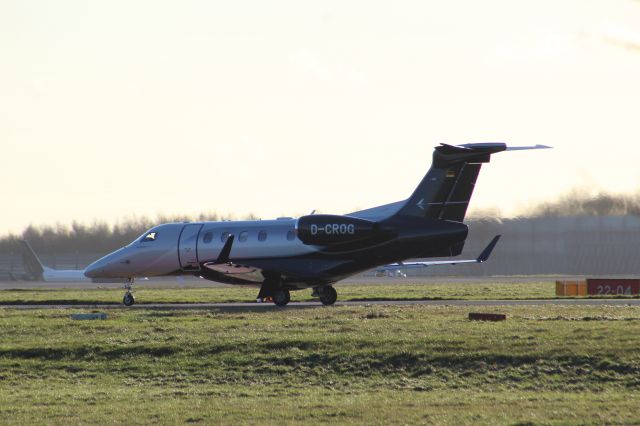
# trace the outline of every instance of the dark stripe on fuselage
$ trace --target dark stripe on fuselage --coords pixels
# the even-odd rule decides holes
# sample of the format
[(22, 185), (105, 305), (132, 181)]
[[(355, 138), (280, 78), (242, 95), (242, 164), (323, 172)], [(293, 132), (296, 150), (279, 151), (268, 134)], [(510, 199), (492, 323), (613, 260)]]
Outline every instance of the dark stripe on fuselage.
[[(250, 277), (235, 273), (225, 274), (203, 267), (202, 271), (193, 274), (211, 280), (233, 284), (259, 284), (266, 278), (282, 279), (284, 285), (293, 288), (303, 288), (335, 282), (357, 273), (382, 265), (410, 258), (420, 258), (454, 256), (461, 253), (467, 233), (467, 226), (461, 223), (419, 218), (393, 218), (380, 222), (380, 226), (393, 231), (387, 241), (379, 241), (374, 244), (325, 247), (303, 245), (298, 239), (287, 240), (286, 235), (293, 228), (294, 222), (290, 220), (285, 224), (278, 221), (224, 222), (205, 223), (198, 238), (199, 248), (205, 232), (214, 232), (211, 248), (207, 258), (199, 259), (201, 263), (214, 262), (223, 246), (221, 235), (225, 232), (234, 233), (237, 242), (239, 232), (249, 231), (248, 241), (235, 243), (231, 251), (231, 262), (240, 266), (249, 266), (260, 270), (261, 276), (252, 271)], [(257, 241), (257, 233), (265, 229), (269, 234), (264, 242)], [(255, 256), (256, 248), (263, 248), (264, 256)], [(199, 253), (207, 252), (199, 249)], [(274, 252), (280, 251), (280, 255)]]

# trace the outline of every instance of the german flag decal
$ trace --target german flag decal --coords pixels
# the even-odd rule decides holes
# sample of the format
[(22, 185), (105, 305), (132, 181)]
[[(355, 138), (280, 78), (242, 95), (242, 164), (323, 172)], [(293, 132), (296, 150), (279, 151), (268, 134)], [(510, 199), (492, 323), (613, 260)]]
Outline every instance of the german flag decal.
[(450, 170), (452, 169), (448, 170), (447, 169), (446, 176), (448, 178), (452, 178), (456, 176), (456, 174), (455, 170)]

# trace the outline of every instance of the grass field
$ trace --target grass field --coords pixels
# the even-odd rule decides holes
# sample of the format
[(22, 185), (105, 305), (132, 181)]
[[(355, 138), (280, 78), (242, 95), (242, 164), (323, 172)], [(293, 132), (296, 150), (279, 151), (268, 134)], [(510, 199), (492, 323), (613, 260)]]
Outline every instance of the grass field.
[(340, 424), (640, 424), (640, 309), (631, 307), (568, 307), (556, 306), (471, 308), (475, 310), (507, 313), (508, 321), (498, 323), (470, 322), (466, 318), (470, 308), (443, 306), (355, 306), (253, 312), (110, 310), (106, 321), (72, 321), (68, 315), (78, 310), (24, 311), (0, 308), (0, 424), (158, 423), (247, 424), (333, 423)]
[[(540, 281), (540, 282), (495, 283), (415, 284), (404, 283), (380, 285), (337, 285), (339, 301), (356, 300), (403, 300), (436, 299), (540, 299), (555, 297), (555, 287), (553, 282)], [(0, 304), (21, 304), (30, 303), (53, 304), (105, 304), (119, 303), (124, 293), (123, 289), (66, 289), (0, 290)], [(250, 302), (255, 301), (258, 289), (254, 287), (235, 287), (195, 288), (172, 288), (168, 289), (138, 288), (135, 293), (137, 303), (145, 303)], [(311, 290), (291, 292), (292, 301), (311, 301)]]

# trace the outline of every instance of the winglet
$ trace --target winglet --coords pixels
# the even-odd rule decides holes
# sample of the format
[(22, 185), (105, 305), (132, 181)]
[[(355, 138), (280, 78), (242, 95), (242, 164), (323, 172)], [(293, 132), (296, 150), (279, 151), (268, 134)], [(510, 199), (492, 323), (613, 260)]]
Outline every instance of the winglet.
[(234, 239), (234, 235), (232, 234), (227, 237), (227, 239), (218, 257), (214, 263), (215, 264), (224, 264), (229, 262), (229, 257), (231, 249)]
[(496, 235), (481, 253), (477, 259), (475, 260), (479, 263), (481, 263), (487, 261), (493, 250), (497, 244), (501, 236), (502, 235)]

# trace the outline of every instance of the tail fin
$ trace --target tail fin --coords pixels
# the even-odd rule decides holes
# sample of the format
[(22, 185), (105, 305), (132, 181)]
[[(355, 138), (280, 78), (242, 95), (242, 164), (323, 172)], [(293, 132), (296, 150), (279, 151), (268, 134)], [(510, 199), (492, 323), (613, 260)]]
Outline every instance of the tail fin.
[(491, 154), (506, 151), (547, 149), (552, 147), (541, 145), (513, 147), (509, 147), (504, 143), (475, 143), (455, 146), (442, 144), (434, 149), (432, 167), (411, 196), (395, 215), (404, 216), (412, 216), (461, 222), (465, 216), (482, 164), (490, 161)]
[(30, 245), (26, 240), (21, 240), (21, 242), (24, 246), (23, 253), (23, 260), (25, 265), (25, 269), (33, 276), (41, 276), (44, 272), (45, 268), (44, 266)]
[(507, 150), (506, 143), (479, 143), (456, 146), (442, 144), (434, 149), (432, 166), (417, 188), (397, 214), (403, 216), (413, 216), (456, 221), (460, 222), (464, 219), (482, 164), (489, 162), (491, 154)]

